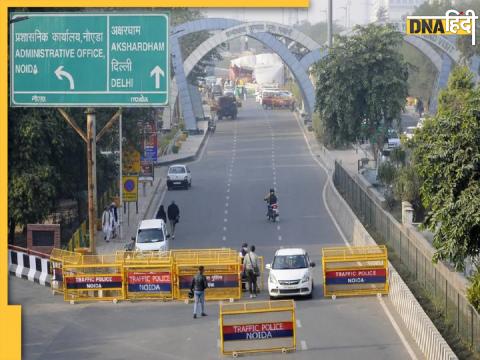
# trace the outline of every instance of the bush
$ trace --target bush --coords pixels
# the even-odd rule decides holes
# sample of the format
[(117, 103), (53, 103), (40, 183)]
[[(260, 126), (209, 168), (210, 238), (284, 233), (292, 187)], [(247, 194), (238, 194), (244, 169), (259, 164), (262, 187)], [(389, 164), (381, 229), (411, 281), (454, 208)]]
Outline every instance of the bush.
[(396, 169), (394, 165), (390, 162), (383, 162), (378, 168), (378, 178), (382, 184), (386, 186), (390, 186), (393, 182), (395, 178), (396, 174)]
[(471, 284), (467, 289), (467, 296), (468, 300), (475, 309), (480, 312), (480, 273), (477, 268), (477, 270), (474, 275), (470, 278), (470, 282)]
[(172, 153), (177, 154), (179, 150), (179, 147), (177, 145), (173, 145), (171, 151), (172, 149)]
[(405, 164), (406, 156), (406, 152), (402, 148), (398, 147), (392, 150), (390, 154), (390, 159), (398, 168), (400, 165), (404, 166)]

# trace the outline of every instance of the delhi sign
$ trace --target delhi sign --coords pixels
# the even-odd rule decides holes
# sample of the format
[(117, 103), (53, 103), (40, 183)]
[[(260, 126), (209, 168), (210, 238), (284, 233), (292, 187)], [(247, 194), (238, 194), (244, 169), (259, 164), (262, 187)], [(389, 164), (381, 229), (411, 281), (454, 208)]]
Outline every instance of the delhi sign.
[(123, 106), (127, 107), (150, 106), (165, 106), (168, 102), (169, 73), (168, 14), (160, 12), (141, 13), (13, 13), (11, 17), (10, 61), (11, 87), (11, 106), (68, 106), (72, 107), (93, 106)]

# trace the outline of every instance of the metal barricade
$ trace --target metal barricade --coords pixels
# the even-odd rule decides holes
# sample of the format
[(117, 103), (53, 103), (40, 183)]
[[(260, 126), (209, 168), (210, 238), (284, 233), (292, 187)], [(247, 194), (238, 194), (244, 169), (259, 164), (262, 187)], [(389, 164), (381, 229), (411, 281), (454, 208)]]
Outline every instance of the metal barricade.
[(346, 296), (357, 295), (388, 294), (389, 289), (388, 276), (388, 260), (387, 247), (383, 246), (342, 247), (322, 248), (323, 277), (324, 283), (324, 296)]
[(63, 266), (65, 257), (70, 258), (74, 263), (78, 262), (82, 255), (78, 253), (73, 252), (57, 248), (53, 248), (51, 252), (50, 257), (50, 267), (49, 272), (51, 275), (51, 287), (53, 294), (59, 293), (63, 293)]
[(63, 270), (63, 274), (64, 280), (63, 284), (64, 294), (64, 300), (73, 304), (76, 301), (100, 301), (111, 300), (114, 302), (125, 299), (124, 287), (123, 283), (124, 275), (122, 264), (116, 263), (116, 255), (84, 255), (77, 259), (68, 256), (64, 257)]
[(279, 301), (269, 301), (226, 304), (220, 304), (220, 323), (221, 353), (225, 355), (232, 355), (235, 357), (241, 353), (266, 352), (280, 351), (285, 352), (296, 350), (296, 333), (295, 304), (293, 300), (281, 300)]
[(190, 289), (193, 278), (197, 272), (200, 265), (205, 267), (204, 273), (207, 278), (209, 287), (205, 290), (205, 300), (227, 300), (240, 299), (241, 295), (241, 262), (237, 252), (231, 249), (194, 249), (184, 251), (180, 250), (172, 251), (175, 270), (175, 290), (174, 297), (178, 299), (188, 299), (188, 293)]
[(158, 252), (159, 251), (145, 252), (128, 252), (120, 251), (116, 253), (116, 262), (122, 265), (124, 274), (124, 285), (125, 297), (130, 300), (149, 299), (154, 299), (173, 300), (173, 286), (174, 280), (173, 259), (170, 251)]

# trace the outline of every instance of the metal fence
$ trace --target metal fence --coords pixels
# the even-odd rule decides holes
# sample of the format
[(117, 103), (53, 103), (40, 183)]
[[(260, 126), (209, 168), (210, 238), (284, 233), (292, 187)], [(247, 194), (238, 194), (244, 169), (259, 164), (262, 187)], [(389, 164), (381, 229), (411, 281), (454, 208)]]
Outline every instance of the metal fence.
[(429, 298), (433, 303), (443, 314), (445, 321), (451, 325), (466, 344), (470, 345), (473, 351), (480, 352), (480, 316), (463, 295), (459, 293), (437, 269), (436, 265), (432, 263), (432, 259), (426, 256), (416, 246), (415, 239), (411, 239), (398, 222), (386, 213), (352, 177), (339, 163), (335, 162), (334, 183), (337, 189), (342, 195), (358, 218), (367, 229), (374, 230), (376, 239), (385, 242), (390, 248), (390, 252), (394, 253), (408, 270), (413, 278), (423, 287)]

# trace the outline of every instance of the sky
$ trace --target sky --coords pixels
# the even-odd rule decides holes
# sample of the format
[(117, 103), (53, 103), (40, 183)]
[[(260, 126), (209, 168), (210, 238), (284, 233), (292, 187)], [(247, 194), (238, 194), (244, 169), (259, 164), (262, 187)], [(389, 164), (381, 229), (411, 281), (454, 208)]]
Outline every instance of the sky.
[[(326, 20), (326, 12), (328, 4), (327, 0), (310, 0), (310, 7), (307, 9), (286, 9), (282, 8), (278, 9), (253, 9), (235, 8), (223, 9), (219, 8), (202, 10), (209, 17), (233, 18), (237, 20), (246, 21), (271, 21), (286, 24), (294, 24), (298, 12), (299, 21), (307, 20), (312, 24)], [(349, 8), (350, 27), (356, 24), (364, 24), (367, 18), (368, 10), (368, 2), (373, 0), (333, 0), (333, 20), (343, 26), (346, 26), (346, 11), (345, 7)]]

